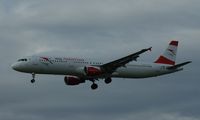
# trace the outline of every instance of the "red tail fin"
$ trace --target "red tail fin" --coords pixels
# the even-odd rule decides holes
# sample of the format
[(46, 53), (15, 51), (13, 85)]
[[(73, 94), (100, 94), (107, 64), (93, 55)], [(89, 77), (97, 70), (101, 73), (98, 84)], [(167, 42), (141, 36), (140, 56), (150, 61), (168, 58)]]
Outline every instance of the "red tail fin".
[(164, 64), (175, 65), (176, 56), (178, 44), (178, 41), (171, 41), (169, 44), (168, 48), (165, 50), (164, 54), (161, 55), (155, 62), (155, 63)]

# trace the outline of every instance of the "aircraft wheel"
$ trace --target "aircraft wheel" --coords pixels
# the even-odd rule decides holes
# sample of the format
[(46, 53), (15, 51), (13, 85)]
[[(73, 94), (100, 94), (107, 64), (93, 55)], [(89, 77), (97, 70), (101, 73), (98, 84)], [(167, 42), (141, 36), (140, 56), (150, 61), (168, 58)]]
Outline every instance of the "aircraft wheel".
[(106, 84), (108, 84), (112, 82), (112, 79), (110, 78), (106, 78), (105, 81)]
[(94, 83), (91, 85), (91, 89), (94, 90), (98, 88), (98, 85)]
[(32, 78), (31, 83), (35, 83), (35, 79), (33, 79)]
[(31, 83), (35, 83), (35, 73), (32, 73), (32, 78)]

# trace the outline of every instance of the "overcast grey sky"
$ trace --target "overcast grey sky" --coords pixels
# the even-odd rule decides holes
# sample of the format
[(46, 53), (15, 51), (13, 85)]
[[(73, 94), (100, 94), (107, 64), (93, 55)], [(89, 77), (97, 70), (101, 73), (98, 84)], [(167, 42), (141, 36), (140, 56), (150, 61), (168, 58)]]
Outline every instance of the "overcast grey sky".
[[(200, 92), (199, 69), (200, 59), (199, 55), (200, 47), (200, 13), (199, 0), (103, 0), (99, 1), (95, 0), (0, 0), (0, 53), (1, 57), (0, 72), (0, 120), (75, 120), (79, 119), (84, 120), (100, 120), (104, 119), (117, 120), (196, 120), (200, 120)], [(79, 56), (88, 56), (92, 58), (105, 59), (117, 58), (124, 55), (135, 52), (141, 49), (152, 46), (154, 51), (143, 54), (138, 60), (141, 61), (152, 62), (163, 52), (170, 40), (173, 39), (179, 40), (180, 44), (177, 58), (177, 62), (183, 62), (189, 60), (193, 60), (192, 64), (185, 66), (184, 71), (170, 75), (153, 78), (143, 79), (114, 79), (111, 84), (105, 85), (103, 81), (99, 81), (99, 89), (95, 91), (90, 90), (90, 82), (73, 87), (65, 86), (63, 76), (37, 75), (37, 80), (35, 84), (30, 84), (31, 75), (15, 72), (9, 66), (21, 56), (43, 53), (62, 54), (68, 56), (74, 55)]]

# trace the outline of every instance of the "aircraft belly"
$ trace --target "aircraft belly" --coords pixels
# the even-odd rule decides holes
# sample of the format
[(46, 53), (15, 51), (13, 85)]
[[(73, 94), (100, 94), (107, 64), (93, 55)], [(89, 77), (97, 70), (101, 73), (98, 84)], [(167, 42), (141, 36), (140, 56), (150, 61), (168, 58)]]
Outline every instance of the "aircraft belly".
[(129, 67), (125, 67), (127, 68), (121, 68), (116, 71), (113, 75), (113, 77), (117, 77), (128, 78), (143, 78), (157, 76), (159, 73), (159, 71), (155, 69), (151, 68), (141, 68), (137, 67), (139, 68)]
[(36, 67), (32, 67), (32, 72), (40, 74), (53, 74), (64, 75), (73, 74), (75, 71), (75, 66), (67, 66), (63, 64), (41, 64), (37, 67), (36, 65)]
[(63, 75), (70, 75), (74, 73), (75, 71), (75, 66), (67, 66), (63, 64), (64, 65), (60, 64), (61, 65), (56, 65), (51, 67), (53, 68), (49, 69), (51, 73)]

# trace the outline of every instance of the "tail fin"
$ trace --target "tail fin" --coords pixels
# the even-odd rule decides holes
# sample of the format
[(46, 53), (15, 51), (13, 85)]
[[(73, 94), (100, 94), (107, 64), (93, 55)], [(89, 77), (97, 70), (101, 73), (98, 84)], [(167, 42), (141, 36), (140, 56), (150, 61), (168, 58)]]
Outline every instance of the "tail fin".
[(170, 42), (168, 47), (165, 51), (164, 54), (161, 55), (155, 62), (155, 63), (164, 64), (175, 65), (177, 51), (178, 43), (178, 41), (174, 41), (174, 40)]

